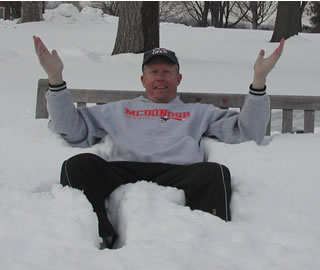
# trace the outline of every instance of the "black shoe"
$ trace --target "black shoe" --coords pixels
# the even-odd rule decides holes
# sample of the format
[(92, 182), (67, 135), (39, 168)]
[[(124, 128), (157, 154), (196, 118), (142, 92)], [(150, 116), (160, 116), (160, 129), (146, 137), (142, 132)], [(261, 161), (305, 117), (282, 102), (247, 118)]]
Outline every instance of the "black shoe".
[(104, 240), (100, 243), (99, 249), (101, 250), (106, 249), (106, 248), (111, 249), (113, 248), (117, 238), (117, 236), (115, 235), (111, 236), (108, 237), (102, 239)]

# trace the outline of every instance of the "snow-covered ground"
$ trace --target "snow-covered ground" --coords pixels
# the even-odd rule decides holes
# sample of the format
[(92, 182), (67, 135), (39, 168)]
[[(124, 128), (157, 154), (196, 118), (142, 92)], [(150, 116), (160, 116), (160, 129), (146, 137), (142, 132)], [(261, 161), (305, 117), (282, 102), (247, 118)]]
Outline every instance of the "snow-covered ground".
[[(123, 186), (116, 190), (108, 203), (110, 215), (120, 234), (120, 249), (100, 251), (97, 247), (99, 242), (96, 217), (82, 192), (59, 186), (60, 165), (64, 159), (81, 152), (109, 153), (111, 146), (109, 138), (89, 149), (71, 148), (57, 135), (47, 129), (47, 120), (35, 120), (35, 107), (37, 80), (45, 76), (34, 53), (32, 35), (39, 35), (49, 47), (57, 49), (65, 64), (64, 77), (71, 88), (120, 89), (142, 89), (140, 82), (142, 54), (126, 54), (111, 57), (117, 30), (117, 19), (86, 8), (81, 15), (67, 4), (55, 10), (47, 11), (44, 22), (21, 24), (0, 20), (0, 68), (1, 88), (0, 126), (0, 269), (30, 269), (34, 270), (55, 269), (81, 270), (88, 269), (162, 269), (182, 270), (191, 269), (226, 269), (230, 270), (249, 269), (303, 269), (314, 270), (319, 269), (320, 233), (320, 197), (319, 156), (320, 150), (319, 121), (316, 134), (282, 135), (276, 131), (260, 145), (250, 142), (230, 146), (211, 139), (206, 139), (208, 160), (224, 163), (232, 172), (233, 195), (232, 200), (232, 222), (226, 223), (211, 215), (184, 207), (184, 193), (176, 189), (162, 187), (146, 182)], [(264, 48), (268, 56), (278, 44), (268, 43), (273, 32), (262, 31), (203, 28), (193, 28), (172, 24), (161, 24), (161, 46), (175, 50), (181, 62), (183, 80), (180, 91), (246, 93), (253, 76), (253, 64), (260, 49)], [(268, 78), (268, 93), (275, 94), (320, 95), (319, 59), (320, 34), (302, 34), (287, 40), (283, 54), (276, 68)]]

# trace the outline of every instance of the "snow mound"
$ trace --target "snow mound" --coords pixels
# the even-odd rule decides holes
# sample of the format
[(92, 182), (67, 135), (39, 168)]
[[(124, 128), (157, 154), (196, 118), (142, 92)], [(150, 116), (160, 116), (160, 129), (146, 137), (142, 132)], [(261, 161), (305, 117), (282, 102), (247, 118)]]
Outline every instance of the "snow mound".
[(46, 10), (46, 12), (43, 17), (45, 21), (47, 21), (64, 24), (84, 24), (93, 23), (106, 22), (117, 23), (117, 18), (112, 16), (105, 15), (101, 9), (89, 7), (89, 6), (84, 7), (80, 12), (74, 5), (70, 4), (61, 4), (55, 9), (50, 10)]
[(92, 21), (99, 21), (104, 20), (105, 15), (104, 14), (102, 10), (97, 8), (93, 8), (88, 6), (86, 7), (84, 7), (81, 11), (81, 15), (87, 19), (87, 20)]
[[(1, 231), (0, 235), (2, 244), (5, 244), (6, 248), (1, 245), (1, 251), (8, 255), (13, 252), (18, 248), (25, 251), (19, 254), (27, 258), (43, 250), (42, 253), (46, 252), (53, 246), (66, 245), (69, 247), (78, 246), (97, 247), (100, 240), (98, 236), (97, 224), (97, 218), (82, 192), (69, 188), (63, 188), (59, 185), (53, 185), (49, 192), (36, 192), (26, 193), (18, 189), (13, 189), (6, 187), (0, 189), (0, 197)], [(32, 237), (32, 241), (29, 241), (29, 237)]]
[[(117, 227), (119, 238), (118, 247), (122, 246), (130, 242), (135, 242), (152, 241), (152, 237), (158, 243), (161, 233), (165, 233), (161, 227), (164, 223), (173, 222), (177, 217), (175, 218), (177, 212), (191, 212), (184, 207), (181, 207), (185, 205), (185, 196), (183, 191), (170, 187), (163, 187), (151, 182), (142, 181), (134, 184), (129, 184), (121, 186), (112, 193), (109, 200), (106, 203), (111, 221), (116, 229)], [(158, 234), (157, 238), (153, 237)], [(142, 230), (138, 228), (145, 228)]]
[(54, 22), (59, 22), (63, 24), (73, 24), (79, 22), (84, 22), (78, 10), (74, 5), (70, 4), (60, 4), (56, 9), (50, 10), (46, 10), (45, 14), (43, 16), (44, 20)]
[(10, 20), (8, 20), (0, 19), (0, 29), (5, 29), (9, 28), (10, 29), (15, 28), (18, 21), (18, 19)]

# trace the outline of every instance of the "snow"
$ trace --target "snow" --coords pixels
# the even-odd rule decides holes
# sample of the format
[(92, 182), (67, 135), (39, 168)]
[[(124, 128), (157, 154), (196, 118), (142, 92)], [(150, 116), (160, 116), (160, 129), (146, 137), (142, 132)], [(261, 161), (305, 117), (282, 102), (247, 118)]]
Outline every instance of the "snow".
[[(84, 195), (79, 191), (59, 186), (60, 167), (63, 160), (81, 152), (92, 152), (107, 156), (112, 145), (108, 137), (101, 143), (88, 149), (72, 148), (57, 135), (47, 129), (47, 120), (35, 120), (35, 108), (37, 79), (47, 77), (39, 65), (33, 47), (32, 35), (39, 35), (51, 49), (57, 49), (65, 64), (64, 77), (70, 88), (123, 89), (142, 89), (140, 82), (142, 54), (128, 54), (111, 56), (117, 29), (117, 18), (104, 16), (98, 11), (88, 7), (81, 13), (69, 5), (65, 4), (54, 10), (47, 11), (43, 22), (21, 24), (0, 20), (1, 42), (0, 47), (1, 100), (0, 115), (1, 132), (0, 139), (0, 269), (66, 269), (70, 270), (95, 269), (220, 269), (303, 269), (316, 270), (320, 264), (318, 253), (320, 249), (320, 213), (317, 207), (320, 203), (319, 159), (320, 143), (318, 118), (316, 134), (281, 134), (273, 130), (273, 135), (265, 138), (262, 145), (250, 142), (234, 145), (229, 145), (210, 139), (205, 140), (208, 159), (228, 165), (232, 174), (232, 222), (227, 223), (209, 214), (191, 210), (184, 206), (184, 193), (180, 190), (145, 182), (122, 186), (115, 191), (107, 202), (109, 214), (120, 234), (119, 249), (100, 251), (96, 217)], [(266, 31), (242, 30), (186, 27), (182, 25), (163, 23), (161, 27), (161, 46), (175, 50), (181, 62), (183, 80), (179, 91), (246, 93), (253, 76), (252, 66), (260, 49), (264, 48), (268, 56), (277, 45), (268, 43), (273, 32)], [(320, 34), (301, 34), (287, 40), (283, 54), (278, 64), (268, 78), (268, 93), (275, 94), (319, 95), (320, 77), (318, 73)], [(275, 114), (275, 128), (279, 123), (279, 114)]]

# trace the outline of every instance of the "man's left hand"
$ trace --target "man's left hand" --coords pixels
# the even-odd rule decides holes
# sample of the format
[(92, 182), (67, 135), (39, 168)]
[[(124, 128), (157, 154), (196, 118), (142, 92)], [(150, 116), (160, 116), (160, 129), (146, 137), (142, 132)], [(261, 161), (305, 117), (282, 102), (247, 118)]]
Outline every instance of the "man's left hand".
[(280, 43), (278, 47), (269, 57), (265, 58), (264, 59), (265, 51), (261, 50), (256, 61), (254, 65), (254, 78), (253, 82), (252, 87), (256, 89), (263, 89), (265, 85), (266, 79), (266, 78), (269, 73), (274, 67), (276, 64), (282, 53), (285, 41), (285, 39), (281, 39)]

